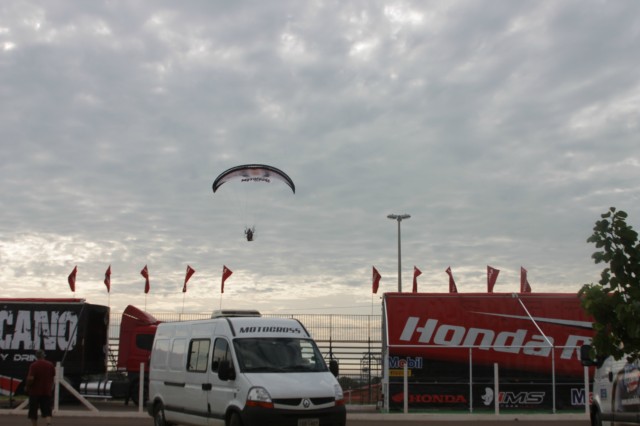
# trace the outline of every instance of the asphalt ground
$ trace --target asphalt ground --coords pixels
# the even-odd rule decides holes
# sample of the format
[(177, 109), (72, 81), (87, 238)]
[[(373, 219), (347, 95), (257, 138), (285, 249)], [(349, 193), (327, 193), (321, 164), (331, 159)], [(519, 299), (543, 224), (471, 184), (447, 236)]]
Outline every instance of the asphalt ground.
[[(558, 426), (589, 426), (589, 422), (584, 415), (582, 419), (574, 418), (559, 418), (555, 416), (531, 415), (515, 417), (511, 416), (494, 416), (468, 415), (462, 419), (459, 415), (416, 415), (410, 414), (406, 415), (362, 414), (347, 414), (347, 426), (388, 426), (392, 425), (425, 426), (443, 425), (448, 426), (469, 426), (472, 421), (474, 426), (508, 425), (521, 426), (535, 426), (539, 425)], [(149, 416), (141, 417), (135, 416), (115, 417), (112, 412), (110, 416), (103, 415), (91, 415), (86, 413), (81, 416), (72, 416), (59, 414), (54, 416), (52, 425), (79, 426), (153, 426), (153, 421)], [(18, 415), (0, 414), (0, 424), (4, 426), (24, 426), (29, 423), (24, 412)]]
[[(589, 426), (589, 421), (586, 414), (513, 414), (506, 413), (497, 416), (493, 414), (449, 414), (415, 413), (406, 414), (396, 413), (378, 413), (371, 407), (348, 406), (347, 426), (385, 426), (403, 424), (410, 426), (434, 425), (457, 426), (468, 426), (472, 423), (476, 426), (504, 425), (533, 426), (542, 424), (552, 426)], [(95, 426), (153, 426), (153, 421), (144, 411), (140, 413), (137, 406), (133, 405), (126, 406), (120, 401), (91, 401), (99, 411), (93, 413), (82, 405), (63, 406), (58, 413), (54, 414), (53, 425), (84, 426), (88, 425)], [(26, 410), (14, 410), (0, 408), (0, 426), (23, 426), (28, 423)]]

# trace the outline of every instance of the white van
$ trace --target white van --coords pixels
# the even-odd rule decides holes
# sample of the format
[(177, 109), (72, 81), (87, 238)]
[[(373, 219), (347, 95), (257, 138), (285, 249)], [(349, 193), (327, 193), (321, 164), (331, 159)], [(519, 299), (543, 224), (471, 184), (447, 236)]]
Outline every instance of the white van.
[(583, 365), (597, 367), (594, 374), (592, 400), (590, 410), (591, 424), (595, 426), (614, 426), (636, 424), (640, 424), (640, 367), (638, 361), (630, 363), (624, 358), (616, 360), (611, 357), (594, 360), (590, 357), (591, 345), (583, 345), (581, 349), (581, 360)]
[(156, 426), (180, 425), (209, 425), (242, 426), (266, 425), (319, 426), (329, 425), (342, 426), (346, 425), (346, 411), (342, 390), (335, 377), (337, 369), (330, 372), (315, 343), (303, 325), (295, 319), (264, 318), (254, 311), (254, 316), (241, 316), (245, 314), (215, 315), (209, 320), (163, 323), (158, 326), (151, 355), (148, 410)]

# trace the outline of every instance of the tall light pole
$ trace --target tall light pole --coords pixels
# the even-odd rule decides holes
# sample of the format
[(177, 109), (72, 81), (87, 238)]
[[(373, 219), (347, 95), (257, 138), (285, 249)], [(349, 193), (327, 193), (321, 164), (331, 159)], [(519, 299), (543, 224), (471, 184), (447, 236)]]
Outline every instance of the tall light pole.
[(394, 214), (389, 214), (387, 217), (392, 220), (396, 220), (398, 224), (398, 292), (402, 292), (401, 269), (401, 226), (400, 224), (403, 219), (409, 219), (411, 216), (408, 214), (404, 214), (398, 215)]

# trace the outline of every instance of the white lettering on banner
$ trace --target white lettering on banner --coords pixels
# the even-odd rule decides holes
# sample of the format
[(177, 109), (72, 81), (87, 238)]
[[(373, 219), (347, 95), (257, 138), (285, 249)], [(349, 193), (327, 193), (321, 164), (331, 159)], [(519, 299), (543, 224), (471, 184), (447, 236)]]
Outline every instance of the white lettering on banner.
[[(477, 347), (483, 350), (493, 350), (499, 352), (529, 355), (543, 357), (550, 357), (552, 349), (548, 343), (554, 344), (554, 339), (550, 336), (545, 337), (537, 334), (531, 334), (525, 329), (518, 329), (514, 331), (500, 331), (473, 327), (469, 328), (450, 324), (441, 324), (435, 319), (427, 319), (422, 327), (419, 326), (420, 317), (408, 317), (399, 339), (409, 343), (417, 333), (418, 342), (425, 344), (431, 344), (445, 346)], [(560, 355), (562, 359), (579, 359), (579, 348), (582, 344), (591, 343), (591, 337), (576, 335), (569, 335), (566, 342), (562, 345), (564, 348)]]
[(544, 403), (545, 392), (540, 391), (536, 392), (499, 392), (499, 403), (508, 406), (535, 405), (538, 405)]
[[(574, 406), (585, 406), (585, 388), (571, 388), (571, 404)], [(589, 398), (588, 403), (590, 406), (593, 402), (593, 396), (592, 392), (589, 392)]]
[(17, 311), (0, 310), (0, 349), (7, 350), (34, 350), (38, 349), (53, 350), (59, 349), (64, 350), (73, 350), (77, 341), (77, 332), (78, 318), (76, 313), (69, 311), (57, 312), (21, 310)]
[(591, 338), (583, 336), (574, 335), (570, 335), (565, 346), (568, 346), (561, 352), (561, 359), (570, 359), (573, 357), (580, 359), (579, 349), (582, 345), (591, 343)]
[(33, 354), (14, 354), (13, 359), (14, 362), (21, 362), (19, 361), (28, 362), (32, 362), (36, 360), (36, 356)]

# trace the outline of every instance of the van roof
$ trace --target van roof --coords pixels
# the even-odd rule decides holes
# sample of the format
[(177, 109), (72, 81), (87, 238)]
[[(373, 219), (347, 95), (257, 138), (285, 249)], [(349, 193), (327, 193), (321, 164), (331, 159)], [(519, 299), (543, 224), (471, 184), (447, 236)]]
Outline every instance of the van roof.
[[(174, 335), (174, 333), (189, 334), (196, 333), (196, 329), (198, 335), (222, 334), (229, 333), (234, 337), (247, 338), (280, 337), (288, 337), (311, 338), (310, 334), (306, 329), (297, 319), (285, 318), (245, 317), (229, 317), (228, 316), (210, 319), (160, 323), (156, 335), (165, 337)], [(222, 326), (224, 323), (226, 327)]]
[(261, 313), (256, 310), (232, 310), (226, 309), (228, 310), (214, 310), (211, 316), (212, 319), (216, 318), (227, 317), (261, 317)]

